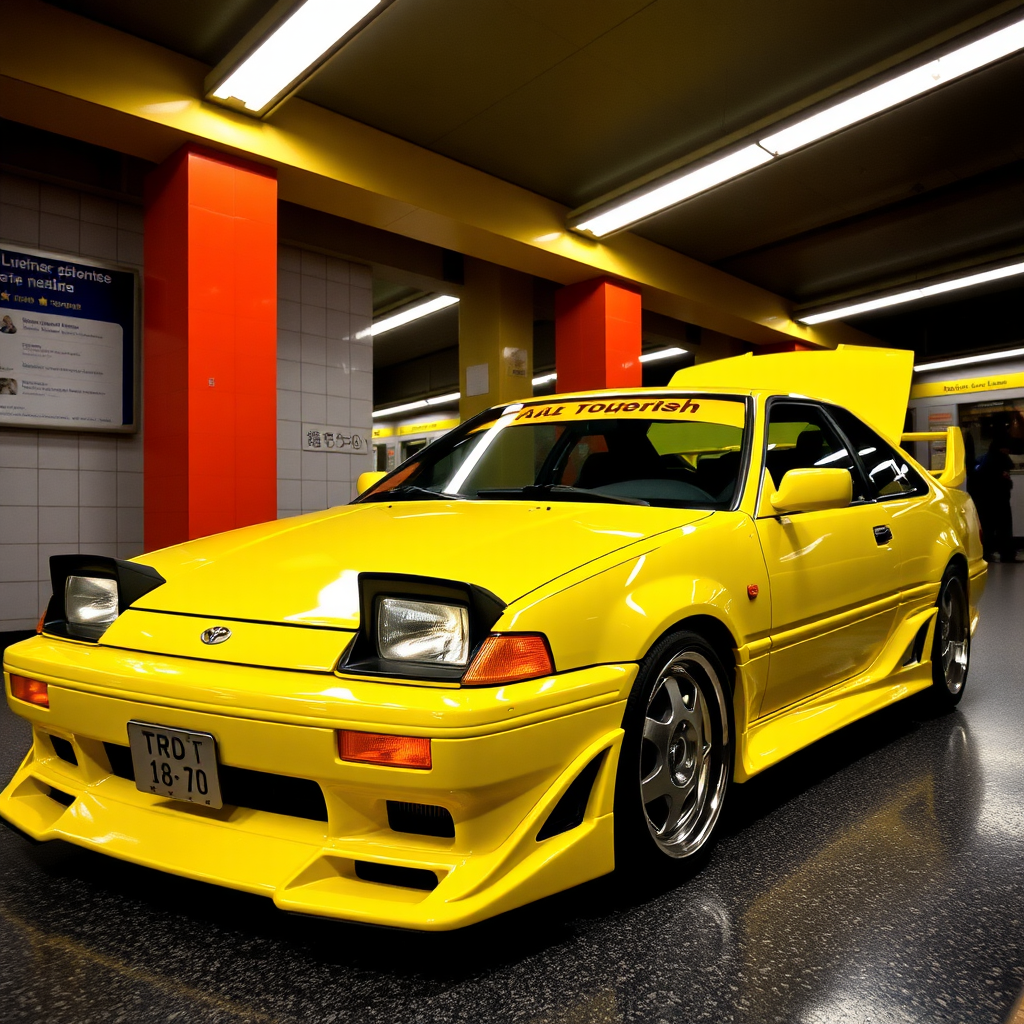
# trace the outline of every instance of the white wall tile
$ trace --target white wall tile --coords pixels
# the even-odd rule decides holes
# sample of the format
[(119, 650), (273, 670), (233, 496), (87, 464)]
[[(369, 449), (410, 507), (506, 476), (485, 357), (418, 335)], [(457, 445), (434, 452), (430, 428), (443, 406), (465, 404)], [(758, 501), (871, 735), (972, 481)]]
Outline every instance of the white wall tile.
[(326, 332), (326, 310), (324, 306), (319, 307), (301, 304), (301, 330), (304, 335), (317, 335), (323, 337)]
[(303, 392), (301, 396), (302, 418), (304, 422), (321, 423), (326, 422), (326, 396), (321, 394), (310, 394)]
[(278, 330), (301, 331), (301, 304), (297, 301), (282, 299), (278, 298)]
[(350, 279), (350, 270), (352, 265), (347, 261), (335, 258), (328, 258), (326, 265), (326, 278), (328, 281), (337, 282), (348, 284)]
[(38, 458), (40, 468), (57, 469), (77, 469), (79, 465), (79, 435), (60, 432), (39, 431)]
[(117, 527), (117, 517), (118, 509), (114, 507), (105, 508), (95, 507), (80, 507), (79, 516), (80, 544), (85, 547), (98, 543), (114, 542), (118, 540)]
[(117, 227), (122, 230), (140, 233), (144, 232), (144, 209), (141, 205), (119, 202), (117, 212)]
[(278, 356), (279, 360), (299, 361), (301, 357), (301, 334), (296, 330), (284, 330), (278, 329)]
[(350, 394), (350, 376), (347, 367), (327, 365), (325, 378), (326, 384), (327, 396), (346, 397)]
[(346, 282), (329, 281), (325, 283), (325, 302), (327, 309), (348, 312), (349, 308), (349, 286)]
[(289, 246), (279, 246), (278, 253), (278, 257), (279, 267), (286, 270), (298, 272), (301, 270), (301, 252), (296, 248)]
[(27, 505), (19, 506), (10, 506), (0, 505), (0, 543), (17, 544), (35, 544), (38, 540), (38, 517), (36, 509), (32, 506)]
[(38, 542), (43, 543), (56, 543), (77, 545), (79, 536), (79, 524), (78, 509), (77, 505), (66, 507), (39, 507), (38, 512)]
[(279, 508), (285, 507), (290, 508), (301, 507), (301, 482), (297, 480), (282, 480), (278, 479), (278, 504)]
[(372, 345), (373, 338), (370, 332), (372, 320), (370, 314), (363, 315), (354, 311), (349, 314), (349, 338), (354, 343), (368, 345)]
[(351, 423), (350, 412), (350, 400), (346, 397), (329, 397), (327, 399), (326, 413), (324, 422), (333, 426), (347, 426)]
[(5, 505), (36, 505), (38, 501), (38, 471), (33, 468), (0, 468), (0, 501)]
[(333, 507), (346, 504), (351, 500), (351, 493), (352, 485), (349, 480), (328, 482), (327, 499), (328, 507)]
[(368, 400), (359, 400), (354, 398), (350, 400), (351, 404), (351, 415), (350, 422), (353, 427), (361, 429), (368, 434), (370, 433), (372, 420), (372, 401)]
[[(38, 461), (38, 431), (0, 430), (0, 467), (11, 468), (36, 468)], [(0, 495), (0, 502), (4, 501)]]
[(90, 256), (102, 259), (111, 260), (117, 260), (117, 232), (116, 227), (93, 223), (87, 223), (83, 221), (80, 228), (80, 253), (84, 256)]
[(76, 217), (67, 217), (41, 212), (39, 220), (39, 244), (44, 247), (75, 253), (79, 251), (80, 239), (80, 220)]
[(346, 453), (340, 453), (336, 454), (331, 454), (327, 459), (327, 480), (331, 482), (349, 481), (352, 477), (352, 471), (351, 456)]
[(35, 246), (39, 245), (39, 216), (38, 211), (0, 202), (0, 236), (10, 241)]
[(303, 480), (300, 485), (302, 498), (301, 506), (304, 511), (313, 511), (327, 508), (327, 482), (316, 480)]
[(305, 394), (326, 394), (326, 374), (324, 365), (304, 362), (301, 365), (301, 391)]
[(363, 399), (372, 403), (373, 393), (373, 377), (372, 372), (353, 370), (351, 376), (350, 392), (353, 399)]
[(372, 345), (365, 345), (357, 344), (350, 347), (350, 363), (352, 371), (363, 371), (372, 373), (373, 367), (373, 352)]
[(101, 471), (81, 470), (79, 474), (79, 507), (116, 507), (118, 503), (118, 474), (113, 471)]
[(108, 199), (83, 193), (80, 200), (81, 216), (82, 222), (116, 228), (118, 214), (117, 203)]
[(301, 277), (301, 295), (300, 300), (304, 306), (308, 305), (326, 308), (326, 280), (322, 277), (316, 277), (303, 273)]
[(141, 266), (143, 262), (144, 242), (142, 232), (128, 231), (118, 229), (116, 240), (117, 261), (123, 263)]
[(277, 397), (278, 419), (298, 421), (301, 417), (301, 393), (297, 391), (278, 390)]
[(278, 449), (284, 449), (297, 450), (301, 449), (301, 425), (296, 421), (290, 421), (278, 420)]
[(334, 309), (327, 309), (325, 319), (325, 329), (328, 338), (334, 341), (348, 341), (351, 329), (350, 312)]
[(295, 272), (282, 269), (279, 263), (278, 284), (278, 299), (300, 302), (302, 298), (301, 287), (301, 274)]
[(142, 554), (144, 550), (142, 542), (121, 542), (119, 541), (116, 546), (116, 557), (120, 559), (130, 559)]
[(350, 265), (350, 282), (353, 286), (368, 289), (372, 288), (372, 270), (367, 266), (354, 263)]
[(326, 481), (328, 477), (328, 463), (338, 456), (324, 452), (305, 452), (301, 452), (301, 479)]
[(144, 465), (144, 452), (141, 435), (134, 435), (128, 438), (122, 437), (118, 439), (116, 464), (119, 472), (142, 472)]
[(117, 469), (117, 436), (97, 435), (83, 435), (79, 441), (79, 468), (83, 470), (94, 470), (113, 471)]
[(12, 582), (0, 587), (0, 620), (10, 620), (25, 623), (19, 626), (12, 626), (8, 628), (32, 628), (36, 624), (41, 608), (37, 607), (39, 587), (37, 582)]
[(301, 250), (301, 272), (306, 275), (322, 278), (326, 278), (326, 267), (327, 259), (324, 255), (305, 250)]
[(5, 585), (12, 582), (37, 582), (37, 545), (33, 543), (20, 544), (8, 543), (0, 543), (0, 583)]
[(117, 473), (116, 503), (118, 507), (142, 508), (144, 503), (144, 473)]
[(278, 366), (277, 387), (282, 390), (301, 390), (301, 365), (300, 361), (290, 359), (278, 358)]
[(141, 508), (117, 508), (117, 532), (116, 537), (119, 545), (123, 543), (141, 545), (144, 532), (144, 512)]
[(301, 452), (289, 450), (278, 450), (278, 479), (287, 479), (292, 480), (301, 478)]
[(301, 337), (301, 362), (322, 366), (326, 365), (326, 339), (321, 335), (303, 333)]
[(39, 208), (42, 213), (54, 214), (65, 217), (74, 218), (77, 222), (80, 218), (80, 198), (78, 192), (63, 187), (42, 183), (39, 186)]

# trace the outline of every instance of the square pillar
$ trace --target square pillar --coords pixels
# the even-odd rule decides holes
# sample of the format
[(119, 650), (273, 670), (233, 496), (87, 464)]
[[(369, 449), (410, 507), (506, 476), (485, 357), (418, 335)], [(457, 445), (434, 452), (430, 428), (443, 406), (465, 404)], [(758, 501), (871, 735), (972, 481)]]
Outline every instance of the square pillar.
[(561, 393), (610, 388), (641, 387), (641, 297), (639, 291), (621, 282), (599, 278), (560, 288), (555, 297), (555, 340), (557, 391)]
[(533, 349), (533, 280), (528, 275), (481, 260), (467, 257), (464, 262), (464, 287), (459, 307), (460, 417), (464, 420), (491, 406), (532, 397)]
[(187, 144), (150, 175), (147, 185), (145, 222), (144, 407), (144, 537), (147, 550), (277, 517), (276, 397), (277, 182), (274, 170)]

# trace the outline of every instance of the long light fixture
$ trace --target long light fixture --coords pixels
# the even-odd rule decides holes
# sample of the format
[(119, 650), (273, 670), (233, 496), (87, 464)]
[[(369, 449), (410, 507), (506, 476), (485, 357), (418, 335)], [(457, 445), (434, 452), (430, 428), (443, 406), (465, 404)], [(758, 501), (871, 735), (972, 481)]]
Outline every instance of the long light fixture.
[[(207, 98), (257, 116), (265, 116), (293, 92), (346, 42), (384, 9), (393, 0), (308, 0), (296, 6), (293, 0), (282, 0), (260, 21), (210, 74), (205, 82)], [(291, 13), (281, 21), (281, 13), (290, 9)]]
[(452, 404), (460, 400), (461, 392), (456, 392), (400, 405), (372, 412), (371, 418), (375, 419), (393, 416), (408, 412), (431, 407)]
[(663, 349), (657, 350), (643, 354), (639, 358), (640, 363), (644, 363), (666, 359), (688, 354), (686, 349), (678, 347), (671, 347)]
[(1024, 356), (1024, 347), (1002, 351), (965, 357), (961, 357), (930, 363), (914, 365), (914, 372), (925, 372), (972, 364), (997, 361), (1005, 359)]
[(793, 313), (794, 320), (805, 325), (811, 325), (856, 315), (960, 289), (972, 287), (1024, 273), (1024, 259), (1019, 258), (1014, 262), (975, 273), (966, 273), (953, 277), (946, 277), (931, 284), (908, 287), (847, 304), (821, 309), (817, 312), (808, 311)]
[(370, 333), (374, 336), (397, 328), (448, 307), (459, 302), (458, 297), (442, 295), (423, 303), (403, 308), (398, 312), (374, 322), (370, 329)]
[(757, 167), (829, 136), (1008, 56), (1024, 48), (1024, 20), (1020, 20), (908, 71), (788, 123), (780, 130), (756, 140), (749, 139), (726, 154), (707, 159), (668, 180), (633, 191), (588, 210), (570, 215), (567, 224), (573, 230), (598, 238), (627, 227), (694, 196), (747, 173)]

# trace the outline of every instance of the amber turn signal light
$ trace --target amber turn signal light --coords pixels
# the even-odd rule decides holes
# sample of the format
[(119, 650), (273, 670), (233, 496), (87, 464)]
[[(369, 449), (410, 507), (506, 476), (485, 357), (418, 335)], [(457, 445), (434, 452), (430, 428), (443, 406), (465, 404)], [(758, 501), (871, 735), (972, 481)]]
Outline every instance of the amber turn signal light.
[(552, 674), (554, 670), (554, 663), (546, 637), (542, 634), (493, 634), (485, 639), (462, 679), (463, 686), (476, 686), (493, 685), (530, 679)]
[(339, 734), (339, 752), (342, 760), (362, 763), (420, 769), (431, 769), (431, 742), (429, 738), (400, 736), (341, 730)]
[(48, 684), (38, 680), (12, 674), (10, 680), (12, 697), (37, 706), (47, 708), (49, 707)]

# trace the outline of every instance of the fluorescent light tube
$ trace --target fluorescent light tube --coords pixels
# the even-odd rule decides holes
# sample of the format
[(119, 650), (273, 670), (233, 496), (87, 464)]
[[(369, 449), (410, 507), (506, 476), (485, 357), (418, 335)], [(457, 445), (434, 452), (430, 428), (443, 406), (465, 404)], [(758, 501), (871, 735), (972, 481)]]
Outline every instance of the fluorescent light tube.
[(375, 336), (414, 321), (457, 303), (459, 299), (453, 296), (443, 295), (421, 304), (405, 308), (398, 312), (374, 322), (370, 329), (370, 333)]
[(1024, 21), (1020, 21), (814, 114), (779, 132), (762, 138), (758, 144), (774, 156), (786, 154), (985, 66), (1024, 47)]
[(803, 324), (812, 325), (912, 301), (917, 299), (977, 285), (1024, 273), (1024, 261), (1005, 266), (927, 285), (918, 286), (888, 295), (864, 300), (836, 309), (808, 315), (796, 314), (794, 319)]
[(461, 392), (456, 392), (440, 396), (426, 399), (427, 406), (450, 404), (461, 400)]
[(372, 412), (371, 417), (375, 419), (398, 414), (405, 412), (428, 407), (428, 403), (424, 400), (413, 402), (377, 411)]
[(682, 175), (660, 186), (633, 198), (627, 198), (609, 208), (601, 208), (588, 218), (575, 225), (575, 229), (599, 237), (641, 220), (746, 172), (772, 159), (772, 155), (753, 144)]
[(1000, 360), (1004, 359), (1024, 356), (1024, 347), (998, 352), (950, 359), (926, 364), (914, 365), (915, 372), (925, 372), (959, 366)]
[(224, 100), (233, 98), (243, 103), (246, 109), (253, 112), (260, 112), (292, 83), (299, 78), (345, 35), (379, 5), (382, 0), (306, 0), (252, 53), (213, 91), (213, 96)]
[(643, 354), (639, 357), (639, 361), (643, 363), (660, 360), (686, 354), (686, 350), (678, 347), (671, 347)]
[(540, 386), (553, 381), (557, 379), (557, 373), (553, 372), (535, 377), (532, 380), (532, 386)]

